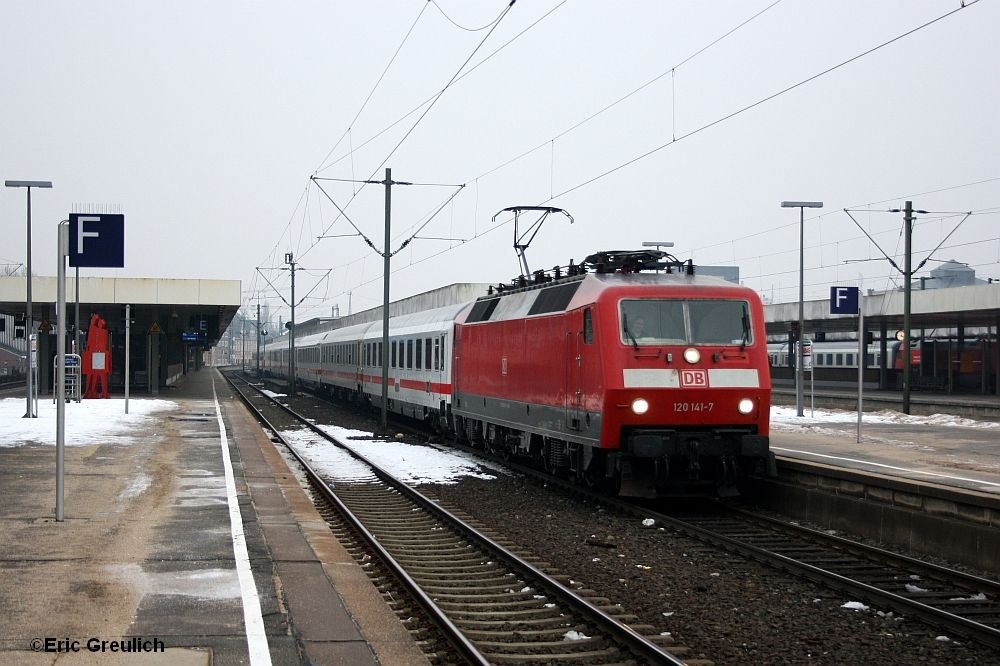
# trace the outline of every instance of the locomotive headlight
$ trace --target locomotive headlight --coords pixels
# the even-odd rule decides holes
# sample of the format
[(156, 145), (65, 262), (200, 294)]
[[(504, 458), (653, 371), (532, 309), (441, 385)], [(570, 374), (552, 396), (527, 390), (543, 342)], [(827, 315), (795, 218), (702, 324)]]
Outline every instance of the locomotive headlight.
[(739, 401), (738, 406), (738, 410), (741, 414), (746, 415), (750, 414), (754, 409), (754, 401), (749, 398), (744, 398)]
[(649, 404), (647, 400), (643, 398), (637, 398), (632, 401), (631, 406), (632, 411), (637, 415), (641, 415), (647, 413), (649, 408)]
[(700, 353), (698, 349), (692, 347), (684, 350), (683, 354), (684, 360), (690, 364), (694, 364), (700, 362)]

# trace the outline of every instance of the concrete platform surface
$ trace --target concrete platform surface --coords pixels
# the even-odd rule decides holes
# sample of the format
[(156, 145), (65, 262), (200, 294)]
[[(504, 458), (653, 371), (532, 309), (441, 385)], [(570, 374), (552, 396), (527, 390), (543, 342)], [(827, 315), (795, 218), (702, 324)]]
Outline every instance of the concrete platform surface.
[(51, 417), (51, 436), (23, 435), (15, 442), (1, 431), (16, 432), (21, 423), (6, 423), (0, 432), (0, 663), (35, 664), (386, 664), (427, 664), (426, 659), (359, 567), (334, 538), (278, 452), (214, 368), (189, 373), (179, 387), (160, 396), (161, 404), (130, 399), (130, 416), (108, 419), (108, 435), (80, 439), (70, 434), (94, 412), (125, 404), (121, 401), (89, 401), (68, 405), (64, 521), (55, 521), (55, 418), (43, 403), (38, 424)]

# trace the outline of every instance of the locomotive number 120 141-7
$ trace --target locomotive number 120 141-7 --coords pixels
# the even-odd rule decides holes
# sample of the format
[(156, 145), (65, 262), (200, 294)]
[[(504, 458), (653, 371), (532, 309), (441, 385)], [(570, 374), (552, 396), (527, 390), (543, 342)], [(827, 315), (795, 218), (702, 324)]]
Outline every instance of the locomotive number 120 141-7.
[(714, 402), (674, 402), (673, 407), (675, 412), (711, 412), (714, 407)]

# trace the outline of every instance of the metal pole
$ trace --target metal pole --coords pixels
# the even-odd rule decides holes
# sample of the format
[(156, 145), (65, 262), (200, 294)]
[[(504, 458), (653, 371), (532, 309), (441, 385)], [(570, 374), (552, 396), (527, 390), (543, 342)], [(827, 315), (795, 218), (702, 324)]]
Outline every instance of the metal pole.
[(241, 345), (242, 349), (241, 354), (241, 363), (242, 371), (245, 375), (246, 369), (246, 361), (245, 357), (246, 349), (246, 334), (245, 325), (246, 323), (245, 318), (241, 320)]
[(26, 357), (27, 361), (26, 396), (26, 409), (25, 418), (36, 418), (37, 415), (32, 406), (34, 361), (30, 341), (33, 329), (32, 314), (32, 289), (31, 248), (31, 186), (27, 188), (27, 229), (26, 290), (26, 336), (29, 341)]
[(130, 338), (131, 308), (130, 304), (126, 304), (125, 309), (125, 370), (124, 374), (125, 386), (125, 414), (129, 414), (129, 391), (130, 385), (129, 381), (130, 377)]
[(901, 355), (903, 365), (902, 372), (903, 381), (902, 392), (902, 410), (904, 414), (910, 414), (910, 388), (911, 378), (910, 355), (911, 298), (911, 257), (913, 210), (911, 201), (906, 201), (904, 209), (905, 240), (904, 287), (904, 310), (903, 337)]
[(73, 354), (82, 355), (80, 348), (81, 341), (80, 324), (80, 308), (79, 285), (79, 267), (75, 267), (75, 306), (74, 347)]
[(866, 356), (867, 346), (865, 342), (864, 327), (864, 306), (863, 279), (859, 279), (859, 289), (858, 312), (859, 317), (858, 334), (858, 346), (859, 350), (858, 365), (858, 410), (857, 433), (857, 442), (861, 443), (862, 439), (863, 387), (863, 383), (864, 371), (866, 363)]
[(800, 248), (799, 257), (800, 261), (799, 272), (799, 324), (798, 339), (796, 347), (796, 400), (797, 416), (801, 418), (804, 414), (803, 409), (803, 373), (804, 343), (804, 208), (800, 206)]
[(68, 224), (61, 222), (57, 228), (57, 333), (56, 366), (56, 503), (55, 513), (57, 521), (64, 521), (64, 461), (65, 439), (65, 352), (66, 341), (65, 308), (65, 258), (68, 253)]
[(256, 333), (256, 375), (259, 382), (261, 374), (260, 359), (260, 305), (258, 301), (257, 308)]
[(387, 427), (388, 379), (388, 336), (390, 281), (390, 263), (391, 259), (390, 244), (391, 194), (391, 168), (385, 168), (385, 219), (383, 259), (383, 306), (382, 329), (382, 376), (381, 395), (382, 399), (380, 425), (384, 431)]
[(289, 340), (290, 351), (289, 356), (289, 396), (296, 396), (295, 356), (295, 348), (294, 344), (295, 338), (295, 263), (293, 260), (293, 255), (289, 252), (288, 257), (291, 268), (291, 313), (290, 324), (291, 324)]

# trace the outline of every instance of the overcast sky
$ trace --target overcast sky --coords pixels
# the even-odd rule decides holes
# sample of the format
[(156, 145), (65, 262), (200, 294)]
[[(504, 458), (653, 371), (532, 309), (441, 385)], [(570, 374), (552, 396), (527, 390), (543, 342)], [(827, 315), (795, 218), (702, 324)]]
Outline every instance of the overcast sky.
[[(393, 300), (454, 282), (506, 282), (519, 273), (510, 216), (492, 217), (511, 205), (558, 205), (576, 220), (552, 216), (540, 230), (527, 253), (531, 269), (577, 262), (596, 250), (637, 248), (644, 241), (672, 241), (678, 258), (740, 267), (743, 282), (778, 303), (798, 298), (798, 209), (781, 209), (781, 200), (820, 200), (825, 208), (806, 212), (805, 298), (825, 298), (832, 283), (887, 289), (898, 276), (886, 261), (844, 262), (882, 256), (841, 209), (864, 209), (854, 216), (890, 255), (902, 253), (902, 215), (882, 212), (912, 198), (915, 209), (974, 212), (932, 257), (969, 263), (981, 278), (1000, 278), (1000, 1), (982, 0), (960, 10), (960, 0), (819, 2), (808, 0), (705, 2), (561, 0), (518, 1), (400, 0), (392, 2), (7, 2), (0, 25), (0, 174), (5, 179), (52, 180), (55, 188), (33, 193), (33, 270), (42, 276), (55, 274), (55, 225), (80, 205), (126, 214), (126, 268), (83, 274), (242, 280), (245, 302), (281, 305), (268, 280), (288, 299), (288, 271), (276, 270), (290, 251), (305, 271), (297, 273), (298, 319), (365, 309), (381, 303), (381, 258), (355, 232), (352, 223), (382, 250), (385, 188), (309, 178), (380, 180), (389, 166), (394, 180), (435, 185), (392, 188), (393, 252), (434, 216), (393, 260)], [(0, 190), (0, 264), (20, 264), (25, 258), (25, 191)], [(917, 220), (913, 245), (918, 262), (943, 240), (962, 217), (927, 214)]]

